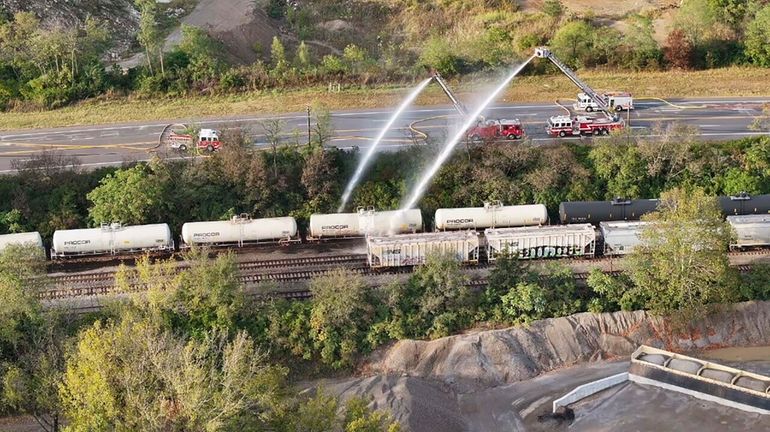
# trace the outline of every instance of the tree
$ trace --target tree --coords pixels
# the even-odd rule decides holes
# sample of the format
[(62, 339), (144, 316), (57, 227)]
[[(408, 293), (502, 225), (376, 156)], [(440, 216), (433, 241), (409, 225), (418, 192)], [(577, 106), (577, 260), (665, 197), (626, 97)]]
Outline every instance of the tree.
[(187, 341), (168, 332), (161, 331), (147, 322), (126, 317), (117, 323), (97, 323), (81, 332), (72, 357), (68, 361), (60, 394), (71, 431), (103, 431), (232, 430), (249, 424), (256, 428), (271, 419), (279, 403), (286, 372), (285, 368), (268, 366), (248, 336), (243, 331), (231, 339), (220, 332), (210, 332), (200, 339)]
[(567, 63), (575, 67), (580, 67), (585, 65), (586, 61), (591, 57), (595, 30), (592, 26), (584, 21), (571, 21), (558, 29), (551, 40), (550, 45), (554, 52)]
[(277, 119), (266, 119), (261, 121), (260, 125), (264, 132), (266, 141), (270, 144), (273, 155), (273, 166), (274, 176), (278, 177), (277, 166), (277, 150), (282, 140), (282, 134), (286, 124), (284, 120), (276, 118)]
[(756, 13), (755, 17), (752, 22), (748, 25), (745, 36), (746, 54), (758, 65), (765, 67), (770, 67), (770, 5), (766, 5)]
[(627, 259), (628, 272), (633, 282), (648, 300), (645, 306), (659, 313), (670, 313), (679, 310), (687, 317), (695, 317), (702, 313), (704, 305), (728, 301), (735, 298), (734, 280), (735, 276), (729, 265), (726, 253), (731, 237), (731, 228), (724, 220), (715, 198), (707, 196), (702, 189), (674, 189), (663, 194), (657, 211), (642, 218), (650, 223), (641, 232), (642, 244), (636, 247)]
[(45, 255), (36, 246), (16, 245), (9, 245), (0, 254), (0, 360), (13, 360), (17, 355), (20, 345), (29, 338), (29, 333), (39, 322), (41, 314), (41, 307), (36, 296), (38, 291), (45, 287), (46, 282)]
[(627, 275), (613, 276), (605, 273), (598, 269), (592, 269), (586, 282), (596, 296), (592, 300), (592, 312), (607, 312), (619, 310), (631, 311), (643, 308), (647, 300), (640, 297), (641, 293), (634, 285)]
[(144, 47), (147, 58), (150, 74), (153, 74), (152, 57), (157, 54), (161, 68), (161, 74), (165, 75), (162, 50), (161, 35), (158, 28), (157, 19), (157, 4), (155, 0), (134, 0), (140, 14), (139, 29), (137, 34), (137, 38), (141, 46)]
[(597, 177), (606, 182), (606, 198), (613, 198), (617, 197), (634, 198), (648, 196), (646, 164), (638, 146), (634, 143), (617, 142), (625, 140), (620, 137), (611, 137), (592, 148), (589, 153), (589, 158), (592, 162)]
[(441, 74), (445, 76), (451, 76), (457, 74), (459, 71), (460, 62), (450, 46), (444, 38), (434, 36), (428, 39), (425, 43), (420, 56), (420, 64), (428, 68), (434, 69)]
[(338, 171), (335, 158), (331, 150), (326, 150), (322, 147), (314, 147), (306, 158), (302, 173), (301, 182), (307, 192), (309, 200), (307, 207), (314, 212), (323, 211), (327, 211), (328, 205), (337, 200), (339, 193)]
[(118, 222), (130, 225), (141, 224), (151, 222), (163, 203), (163, 184), (159, 184), (159, 180), (144, 163), (130, 168), (118, 170), (113, 174), (109, 174), (100, 181), (100, 185), (91, 191), (87, 196), (92, 205), (89, 211), (89, 216), (93, 224)]
[(311, 63), (310, 51), (305, 41), (301, 41), (297, 49), (295, 57), (297, 65), (303, 70), (307, 70)]
[(237, 266), (233, 254), (222, 254), (213, 259), (208, 258), (206, 250), (195, 249), (185, 254), (185, 260), (190, 266), (180, 271), (175, 271), (174, 261), (162, 261), (151, 263), (148, 257), (138, 259), (135, 267), (131, 268), (121, 266), (115, 281), (121, 291), (130, 291), (129, 281), (146, 286), (147, 290), (140, 295), (133, 297), (133, 305), (144, 312), (143, 316), (161, 326), (195, 337), (216, 331), (231, 335), (237, 332), (238, 324), (244, 305), (244, 300)]
[(563, 14), (565, 9), (564, 6), (560, 0), (545, 0), (541, 7), (542, 12), (549, 16), (553, 18), (560, 18)]
[[(316, 394), (312, 397), (300, 401), (297, 409), (283, 425), (283, 432), (329, 432), (334, 431), (357, 432), (400, 432), (400, 425), (396, 422), (385, 412), (378, 410), (370, 410), (368, 401), (361, 397), (350, 397), (346, 403), (341, 405), (338, 399), (320, 389), (316, 389)], [(340, 410), (342, 415), (337, 415)]]
[(372, 320), (373, 311), (368, 298), (368, 288), (360, 275), (341, 269), (312, 280), (310, 285), (313, 301), (310, 323), (315, 347), (320, 353), (321, 360), (335, 368), (352, 365), (356, 355), (369, 349), (366, 345), (366, 332)]
[(470, 292), (466, 284), (468, 278), (462, 273), (458, 260), (454, 256), (438, 254), (428, 255), (426, 262), (415, 270), (406, 284), (396, 284), (390, 287), (387, 300), (392, 312), (391, 322), (389, 328), (391, 337), (398, 339), (410, 337), (442, 337), (450, 334), (468, 322), (471, 301)]
[(664, 56), (667, 62), (674, 68), (687, 69), (691, 69), (694, 62), (694, 48), (692, 42), (688, 39), (683, 30), (679, 29), (674, 29), (668, 34), (665, 47), (664, 48)]
[(330, 110), (325, 105), (316, 104), (313, 109), (315, 123), (312, 128), (313, 142), (320, 146), (326, 146), (334, 134), (334, 127), (332, 121), (332, 116)]
[(273, 72), (283, 72), (287, 67), (287, 63), (284, 46), (278, 37), (274, 35), (271, 45), (271, 60), (273, 67)]
[(489, 318), (502, 321), (501, 298), (513, 288), (517, 286), (527, 275), (528, 269), (518, 258), (516, 254), (512, 254), (506, 249), (495, 258), (495, 265), (490, 272), (487, 283), (480, 307), (482, 309), (480, 312)]

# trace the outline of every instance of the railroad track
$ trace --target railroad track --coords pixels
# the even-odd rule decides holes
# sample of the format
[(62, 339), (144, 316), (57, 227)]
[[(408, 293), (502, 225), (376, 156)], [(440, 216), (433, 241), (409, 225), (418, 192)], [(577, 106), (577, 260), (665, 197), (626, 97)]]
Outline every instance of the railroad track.
[[(262, 283), (273, 282), (292, 282), (306, 280), (323, 275), (335, 268), (343, 267), (354, 273), (364, 275), (409, 273), (413, 268), (406, 267), (375, 271), (366, 266), (366, 255), (360, 254), (341, 255), (293, 258), (238, 263), (238, 267), (241, 273), (240, 280), (244, 286), (251, 286)], [(115, 272), (58, 275), (51, 277), (54, 288), (38, 293), (40, 300), (52, 300), (85, 296), (94, 296), (112, 294), (117, 292), (115, 285)], [(574, 259), (565, 263), (574, 265), (596, 265), (617, 259), (608, 256), (596, 259)], [(770, 255), (770, 251), (761, 250), (757, 251), (731, 251), (728, 255), (732, 257)], [(276, 294), (288, 298), (306, 298), (310, 296), (309, 291), (293, 291)], [(589, 272), (574, 273), (575, 280), (587, 280)], [(751, 271), (751, 264), (734, 266), (741, 272)], [(143, 291), (143, 287), (129, 281), (132, 292)], [(494, 264), (483, 263), (478, 265), (466, 266), (467, 269), (490, 267)], [(623, 272), (612, 270), (604, 273), (616, 276)], [(309, 269), (295, 270), (284, 270), (299, 267), (310, 267)], [(475, 281), (476, 286), (483, 286), (486, 282)], [(279, 272), (270, 272), (270, 270), (283, 270)]]

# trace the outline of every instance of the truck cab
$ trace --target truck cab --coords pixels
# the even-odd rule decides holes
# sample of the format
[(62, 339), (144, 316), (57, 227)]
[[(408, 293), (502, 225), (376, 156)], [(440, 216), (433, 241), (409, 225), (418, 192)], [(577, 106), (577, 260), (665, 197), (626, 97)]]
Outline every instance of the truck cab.
[[(197, 149), (212, 152), (220, 149), (222, 145), (219, 137), (220, 133), (219, 131), (212, 129), (201, 129), (198, 135)], [(176, 150), (186, 151), (193, 146), (194, 136), (188, 133), (178, 133), (172, 132), (168, 138), (170, 147)]]
[[(634, 110), (632, 94), (625, 92), (609, 92), (602, 95), (606, 101), (609, 108), (618, 112), (625, 110)], [(586, 94), (581, 92), (582, 93), (578, 93), (576, 103), (572, 104), (575, 110), (583, 110), (587, 112), (592, 112), (599, 109), (598, 105)]]
[(546, 133), (550, 136), (554, 137), (559, 136), (559, 137), (572, 136), (576, 134), (573, 119), (568, 116), (561, 115), (559, 116), (553, 116), (548, 119), (546, 129)]
[(520, 139), (524, 134), (522, 123), (517, 119), (502, 119), (498, 120), (481, 120), (473, 127), (468, 131), (467, 135), (471, 140), (476, 141), (500, 138), (505, 138), (511, 140)]

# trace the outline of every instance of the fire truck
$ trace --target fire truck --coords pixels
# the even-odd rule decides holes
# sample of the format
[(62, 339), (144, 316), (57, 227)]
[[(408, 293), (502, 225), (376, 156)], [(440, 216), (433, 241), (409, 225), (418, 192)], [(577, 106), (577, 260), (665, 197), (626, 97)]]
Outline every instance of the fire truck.
[(522, 124), (518, 119), (501, 119), (499, 120), (480, 120), (477, 125), (469, 129), (467, 136), (473, 141), (478, 141), (503, 138), (511, 140), (520, 139), (524, 135)]
[[(201, 129), (197, 138), (197, 149), (212, 152), (220, 149), (222, 145), (219, 137), (220, 133), (219, 131), (212, 129)], [(193, 147), (193, 142), (195, 142), (195, 138), (192, 134), (188, 134), (171, 132), (171, 133), (168, 137), (168, 142), (171, 148), (182, 151), (187, 151), (188, 149)]]
[[(614, 130), (619, 130), (625, 128), (625, 122), (613, 112), (620, 109), (633, 109), (632, 100), (628, 101), (620, 99), (622, 94), (618, 93), (618, 99), (612, 99), (601, 96), (579, 78), (567, 65), (562, 62), (546, 47), (535, 48), (535, 57), (548, 59), (582, 91), (579, 96), (578, 105), (582, 98), (586, 101), (586, 111), (598, 111), (604, 114), (604, 118), (584, 116), (569, 117), (565, 116), (556, 116), (550, 118), (546, 127), (546, 131), (549, 135), (562, 137), (578, 135), (597, 135), (608, 134)], [(618, 101), (626, 102), (619, 106)], [(629, 99), (631, 94), (625, 94)]]
[[(517, 119), (487, 119), (480, 117), (476, 125), (470, 128), (466, 134), (467, 138), (474, 142), (504, 138), (506, 139), (513, 140), (522, 138), (524, 134), (522, 123)], [(433, 76), (436, 81), (449, 98), (454, 107), (463, 118), (468, 117), (468, 113), (465, 107), (454, 95), (438, 72), (434, 72)]]
[[(601, 95), (605, 100), (609, 108), (619, 112), (625, 110), (634, 110), (632, 94), (625, 92), (609, 92)], [(578, 93), (577, 100), (573, 105), (574, 110), (583, 110), (587, 112), (592, 112), (599, 108), (597, 104), (593, 102), (589, 96), (584, 93)]]
[(622, 129), (622, 123), (606, 118), (604, 119), (585, 116), (577, 116), (573, 118), (563, 115), (561, 116), (554, 116), (549, 118), (546, 128), (546, 133), (550, 136), (554, 137), (558, 136), (560, 137), (584, 135), (608, 135), (612, 130)]

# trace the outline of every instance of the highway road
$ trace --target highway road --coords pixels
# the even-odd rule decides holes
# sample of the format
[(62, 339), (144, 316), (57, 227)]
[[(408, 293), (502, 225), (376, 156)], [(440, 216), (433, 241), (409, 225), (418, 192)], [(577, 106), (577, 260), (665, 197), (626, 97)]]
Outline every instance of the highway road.
[[(53, 150), (78, 158), (85, 168), (119, 164), (128, 161), (149, 160), (157, 150), (172, 157), (174, 153), (157, 147), (160, 133), (167, 124), (192, 122), (178, 119), (174, 120), (62, 128), (7, 131), (0, 132), (0, 172), (12, 172), (12, 160), (24, 160), (42, 150)], [(629, 118), (631, 127), (636, 133), (654, 136), (651, 126), (661, 123), (679, 122), (697, 127), (701, 136), (708, 140), (724, 140), (764, 134), (749, 129), (749, 125), (761, 114), (763, 104), (770, 103), (770, 98), (708, 98), (710, 99), (637, 100)], [(445, 139), (448, 130), (460, 123), (457, 114), (450, 106), (414, 107), (405, 112), (388, 133), (380, 146), (384, 152), (424, 142), (422, 133), (438, 141)], [(387, 109), (340, 111), (332, 113), (334, 135), (329, 145), (344, 148), (368, 148), (393, 112)], [(257, 147), (267, 147), (262, 124), (265, 119), (276, 118), (283, 120), (285, 143), (307, 142), (307, 113), (289, 113), (275, 116), (248, 115), (199, 120), (194, 123), (200, 127), (222, 129), (241, 127), (249, 131)], [(491, 107), (486, 114), (487, 118), (517, 118), (521, 120), (528, 136), (536, 143), (548, 143), (564, 139), (578, 140), (582, 138), (549, 138), (544, 131), (545, 122), (549, 116), (564, 114), (564, 109), (554, 103), (530, 103), (517, 105), (503, 104)], [(572, 102), (564, 100), (563, 104), (568, 107)]]

